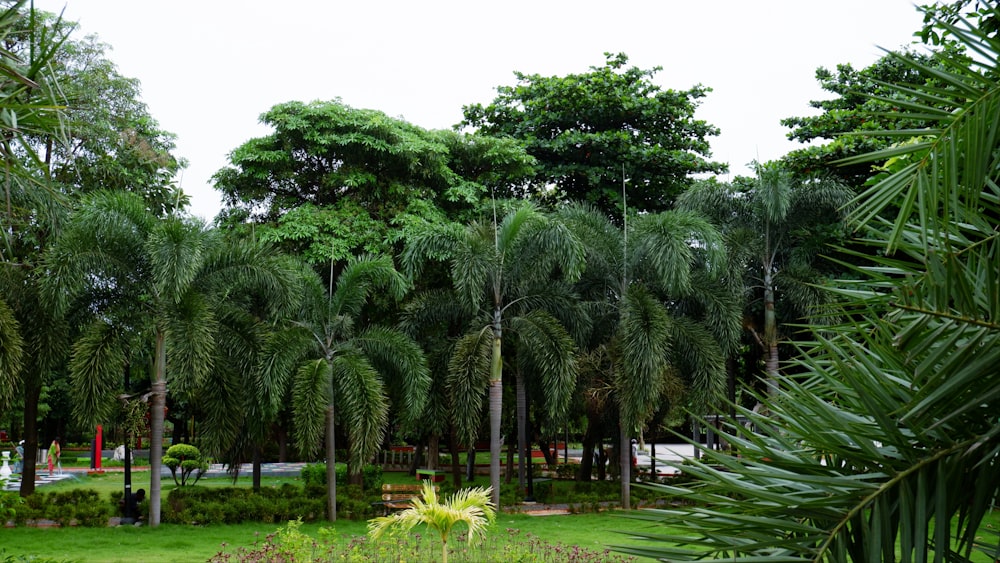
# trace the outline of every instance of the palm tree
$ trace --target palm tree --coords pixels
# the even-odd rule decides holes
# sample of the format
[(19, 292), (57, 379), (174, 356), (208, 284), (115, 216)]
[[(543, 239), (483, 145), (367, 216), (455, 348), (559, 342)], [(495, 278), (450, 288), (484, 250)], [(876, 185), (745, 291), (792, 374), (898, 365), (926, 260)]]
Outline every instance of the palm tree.
[(373, 539), (380, 539), (389, 528), (398, 527), (408, 531), (418, 524), (425, 524), (429, 528), (439, 533), (442, 543), (441, 563), (447, 563), (448, 549), (448, 539), (454, 526), (462, 521), (468, 526), (468, 541), (472, 542), (477, 536), (483, 536), (486, 527), (494, 522), (496, 512), (491, 500), (491, 490), (478, 487), (459, 490), (443, 502), (439, 502), (435, 488), (430, 481), (424, 481), (421, 498), (412, 499), (412, 507), (396, 514), (376, 518), (369, 521), (369, 532)]
[[(382, 441), (388, 421), (389, 403), (387, 385), (396, 389), (401, 417), (412, 424), (420, 415), (426, 402), (431, 380), (423, 352), (413, 340), (397, 330), (375, 326), (362, 328), (364, 307), (376, 291), (385, 291), (394, 299), (401, 299), (408, 288), (407, 281), (396, 271), (389, 257), (362, 256), (348, 261), (333, 284), (332, 276), (326, 293), (317, 276), (311, 276), (300, 316), (286, 327), (274, 334), (262, 356), (261, 376), (269, 388), (282, 389), (291, 381), (297, 444), (304, 453), (313, 453), (317, 444), (325, 442), (326, 452), (329, 520), (336, 521), (335, 429), (338, 417), (344, 422), (350, 443), (349, 467), (359, 470), (362, 464), (371, 458)], [(272, 401), (280, 401), (284, 395), (272, 393)]]
[(448, 261), (458, 300), (476, 320), (475, 329), (459, 339), (450, 363), (452, 391), (465, 398), (463, 412), (468, 413), (458, 422), (465, 443), (472, 443), (482, 399), (483, 383), (488, 384), (491, 458), (490, 476), (494, 505), (499, 507), (503, 356), (504, 332), (512, 332), (518, 343), (518, 353), (530, 356), (542, 379), (553, 417), (558, 420), (566, 411), (575, 382), (572, 340), (556, 319), (545, 311), (553, 283), (559, 279), (572, 280), (578, 278), (584, 266), (582, 245), (564, 226), (551, 220), (529, 202), (509, 212), (501, 222), (474, 222), (463, 228), (455, 225), (428, 230), (410, 237), (403, 255), (404, 262), (413, 276), (419, 273), (422, 263), (429, 258)]
[[(725, 355), (739, 331), (738, 301), (725, 291), (720, 274), (726, 270), (726, 255), (720, 234), (706, 220), (690, 212), (673, 211), (635, 217), (621, 230), (606, 217), (587, 206), (570, 206), (560, 212), (561, 217), (587, 245), (588, 269), (579, 284), (581, 294), (590, 301), (594, 319), (587, 355), (595, 371), (606, 371), (608, 376), (598, 378), (601, 385), (610, 389), (619, 412), (619, 458), (622, 481), (622, 506), (630, 507), (629, 475), (631, 471), (629, 438), (646, 424), (665, 401), (677, 406), (686, 403), (700, 409), (715, 404), (722, 394)], [(678, 396), (674, 389), (688, 386), (687, 397)]]
[(767, 388), (772, 395), (778, 392), (780, 326), (776, 306), (776, 295), (781, 294), (788, 321), (809, 316), (823, 295), (811, 289), (823, 277), (816, 264), (820, 248), (832, 242), (827, 224), (835, 227), (844, 214), (843, 207), (853, 196), (852, 190), (828, 178), (796, 179), (779, 162), (756, 165), (757, 177), (747, 186), (723, 184), (712, 181), (698, 183), (679, 197), (677, 204), (679, 209), (694, 211), (712, 219), (723, 230), (734, 257), (742, 257), (747, 261), (739, 265), (747, 277), (746, 284), (751, 293), (762, 293), (763, 323), (749, 322), (747, 327), (764, 353)]
[[(893, 85), (899, 93), (898, 118), (919, 120), (925, 127), (905, 133), (885, 132), (902, 139), (895, 147), (865, 156), (866, 160), (887, 161), (875, 184), (858, 196), (851, 218), (861, 234), (856, 280), (835, 290), (840, 324), (815, 327), (797, 363), (802, 373), (781, 379), (783, 394), (763, 398), (772, 413), (769, 418), (745, 412), (765, 433), (753, 435), (741, 427), (731, 428), (740, 459), (719, 455), (685, 470), (696, 478), (693, 486), (671, 490), (693, 502), (692, 509), (647, 515), (683, 530), (665, 539), (672, 545), (639, 550), (643, 555), (681, 561), (723, 556), (788, 561), (966, 561), (978, 550), (991, 560), (1000, 558), (996, 533), (984, 533), (983, 522), (1000, 489), (1000, 428), (995, 419), (1000, 407), (1000, 275), (1000, 240), (995, 229), (1000, 212), (1000, 63), (1000, 42), (989, 34), (994, 27), (959, 18), (955, 24), (937, 21), (935, 27), (976, 55), (968, 58), (948, 49), (935, 56), (940, 67), (932, 71), (906, 55), (892, 55), (898, 61), (927, 74), (927, 85)], [(1000, 12), (996, 7), (983, 9), (984, 24), (996, 21)]]
[[(0, 205), (0, 310), (0, 364), (0, 410), (5, 409), (19, 392), (23, 398), (25, 457), (34, 458), (38, 445), (37, 429), (39, 404), (42, 388), (64, 359), (69, 331), (66, 325), (55, 318), (39, 298), (39, 284), (45, 273), (39, 268), (40, 255), (58, 231), (66, 200), (54, 189), (44, 162), (35, 151), (30, 138), (43, 138), (52, 143), (64, 142), (64, 114), (51, 64), (67, 37), (42, 25), (33, 9), (25, 10), (26, 0), (6, 4), (0, 11), (0, 86), (0, 156), (2, 160), (3, 184)], [(20, 490), (22, 497), (34, 492), (34, 464), (25, 464)]]
[(234, 285), (251, 286), (272, 296), (282, 295), (291, 284), (285, 271), (270, 261), (275, 254), (265, 247), (230, 247), (222, 244), (218, 234), (196, 220), (176, 217), (158, 220), (150, 213), (140, 195), (120, 192), (98, 192), (89, 197), (71, 217), (63, 234), (45, 257), (48, 274), (43, 293), (57, 311), (66, 311), (75, 303), (91, 313), (92, 319), (75, 345), (70, 370), (78, 397), (73, 412), (82, 422), (93, 423), (110, 416), (108, 397), (116, 390), (133, 349), (145, 349), (145, 345), (153, 344), (150, 404), (150, 526), (159, 524), (161, 496), (160, 480), (169, 349), (173, 392), (181, 394), (198, 386), (213, 369), (216, 352), (217, 307)]

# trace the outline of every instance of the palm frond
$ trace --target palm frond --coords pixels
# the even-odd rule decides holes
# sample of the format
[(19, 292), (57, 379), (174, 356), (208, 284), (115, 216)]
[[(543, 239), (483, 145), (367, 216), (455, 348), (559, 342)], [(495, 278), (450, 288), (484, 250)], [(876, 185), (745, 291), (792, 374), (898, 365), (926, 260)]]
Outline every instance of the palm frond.
[(634, 222), (634, 235), (630, 240), (629, 277), (639, 276), (649, 285), (660, 289), (669, 295), (683, 295), (691, 292), (691, 272), (693, 268), (701, 268), (710, 273), (721, 273), (726, 268), (726, 252), (720, 232), (706, 220), (692, 212), (682, 211), (668, 211), (659, 214), (644, 216)]
[(69, 367), (71, 380), (74, 390), (74, 416), (84, 424), (89, 426), (113, 419), (119, 406), (115, 400), (114, 392), (121, 388), (127, 359), (124, 352), (128, 347), (129, 342), (128, 335), (120, 329), (98, 319), (89, 325), (73, 346)]
[(394, 299), (401, 299), (408, 288), (408, 282), (394, 267), (391, 257), (363, 255), (350, 260), (338, 277), (335, 290), (331, 298), (331, 309), (334, 314), (355, 317), (361, 312), (361, 308), (375, 290), (384, 290)]
[(622, 368), (617, 372), (615, 385), (617, 400), (625, 423), (633, 428), (646, 421), (652, 413), (662, 392), (664, 377), (669, 367), (668, 360), (671, 350), (671, 319), (664, 306), (640, 286), (631, 286), (627, 294), (622, 309), (619, 332), (622, 361)]
[(388, 420), (388, 404), (383, 383), (378, 373), (360, 350), (345, 346), (340, 349), (331, 362), (336, 404), (342, 406), (341, 414), (346, 423), (348, 436), (350, 441), (350, 461), (353, 467), (359, 467), (374, 455), (382, 441)]
[(151, 232), (146, 243), (146, 253), (149, 258), (156, 289), (165, 300), (176, 303), (182, 299), (202, 268), (208, 251), (204, 226), (196, 223), (175, 218), (170, 218), (160, 221)]
[(22, 366), (22, 359), (25, 343), (20, 333), (21, 329), (13, 311), (4, 299), (0, 299), (0, 407), (5, 409), (14, 396), (15, 390), (19, 388), (18, 382)]
[(449, 363), (448, 387), (450, 391), (454, 422), (461, 441), (468, 444), (473, 443), (481, 423), (485, 398), (489, 383), (490, 362), (492, 353), (492, 333), (485, 329), (465, 334), (457, 341)]
[(213, 369), (216, 356), (216, 335), (220, 326), (215, 315), (215, 308), (204, 295), (189, 291), (178, 300), (170, 317), (167, 335), (169, 352), (168, 359), (168, 372), (170, 376), (171, 388), (184, 396), (193, 390), (201, 387), (203, 381)]
[(292, 404), (295, 422), (295, 441), (300, 452), (307, 457), (311, 457), (320, 447), (323, 442), (326, 414), (330, 402), (332, 389), (331, 378), (331, 368), (328, 362), (323, 359), (315, 359), (302, 364), (297, 371), (292, 390)]
[(390, 389), (390, 395), (395, 398), (404, 425), (412, 425), (420, 418), (427, 402), (431, 383), (431, 379), (426, 359), (420, 346), (410, 338), (401, 332), (382, 327), (373, 327), (364, 331), (353, 339), (353, 343), (360, 349)]
[(511, 327), (516, 336), (517, 342), (518, 357), (527, 360), (533, 370), (537, 375), (547, 407), (546, 411), (553, 422), (557, 424), (562, 423), (568, 411), (573, 392), (576, 387), (575, 347), (573, 340), (562, 325), (553, 317), (545, 312), (537, 310), (511, 320)]

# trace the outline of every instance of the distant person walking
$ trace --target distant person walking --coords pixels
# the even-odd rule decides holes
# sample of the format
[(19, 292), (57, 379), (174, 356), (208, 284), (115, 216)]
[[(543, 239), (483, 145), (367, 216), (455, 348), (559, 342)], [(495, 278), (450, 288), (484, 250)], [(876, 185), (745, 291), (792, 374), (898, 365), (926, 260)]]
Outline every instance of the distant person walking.
[(52, 475), (54, 466), (57, 468), (60, 474), (62, 473), (60, 458), (61, 452), (59, 441), (59, 437), (56, 437), (51, 444), (47, 453), (48, 471), (49, 475)]
[(20, 440), (18, 444), (15, 448), (17, 459), (15, 460), (14, 473), (23, 473), (24, 446), (24, 440)]

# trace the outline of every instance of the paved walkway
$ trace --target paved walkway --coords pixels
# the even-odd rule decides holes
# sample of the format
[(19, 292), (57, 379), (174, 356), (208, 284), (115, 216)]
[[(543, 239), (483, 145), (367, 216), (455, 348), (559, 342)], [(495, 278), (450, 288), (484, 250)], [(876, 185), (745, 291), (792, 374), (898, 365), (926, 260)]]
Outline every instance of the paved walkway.
[[(64, 468), (61, 472), (57, 471), (50, 475), (47, 469), (41, 467), (36, 470), (36, 488), (44, 485), (87, 473), (91, 469), (83, 467), (72, 467)], [(262, 475), (270, 476), (293, 477), (299, 476), (306, 463), (302, 462), (294, 463), (262, 463)], [(228, 476), (223, 464), (211, 464), (204, 477), (219, 477)], [(21, 474), (13, 474), (3, 487), (4, 491), (18, 491), (20, 487)], [(252, 475), (252, 464), (243, 464), (240, 471), (240, 475)], [(110, 473), (125, 471), (123, 467), (117, 466), (102, 469), (104, 471)], [(165, 478), (170, 476), (170, 469), (164, 466), (161, 473)], [(139, 471), (148, 470), (149, 466), (134, 466), (134, 470)]]

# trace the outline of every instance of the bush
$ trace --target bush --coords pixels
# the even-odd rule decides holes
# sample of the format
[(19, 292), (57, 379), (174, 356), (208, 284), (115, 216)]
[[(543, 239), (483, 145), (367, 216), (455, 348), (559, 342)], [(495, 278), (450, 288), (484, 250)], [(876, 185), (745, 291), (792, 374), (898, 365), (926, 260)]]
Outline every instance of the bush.
[[(191, 484), (195, 484), (208, 469), (208, 461), (203, 459), (200, 450), (196, 447), (189, 444), (175, 444), (168, 449), (162, 459), (162, 463), (170, 469), (174, 482), (179, 486), (186, 486), (189, 478), (194, 475), (194, 480)], [(177, 471), (179, 467), (181, 471), (180, 482), (177, 478)]]
[(75, 489), (67, 491), (46, 493), (37, 492), (25, 499), (25, 504), (18, 508), (15, 518), (15, 522), (22, 525), (30, 520), (51, 520), (63, 526), (77, 525), (91, 527), (107, 526), (109, 520), (116, 512), (116, 504), (101, 502), (99, 493), (92, 489)]
[[(326, 494), (311, 494), (308, 488), (303, 489), (287, 483), (280, 487), (263, 488), (258, 494), (247, 488), (210, 488), (188, 487), (171, 491), (164, 506), (163, 521), (168, 523), (201, 524), (232, 524), (246, 522), (280, 523), (295, 520), (310, 522), (326, 519)], [(374, 509), (357, 486), (346, 486), (338, 490), (338, 517), (353, 519), (366, 519), (374, 515)]]
[[(316, 494), (320, 494), (320, 489), (325, 492), (327, 483), (325, 463), (307, 464), (300, 473), (307, 490)], [(382, 469), (380, 465), (370, 465), (363, 466), (362, 473), (363, 490), (372, 493), (380, 492), (383, 481)], [(347, 468), (341, 465), (336, 468), (337, 487), (342, 487), (348, 484)]]

